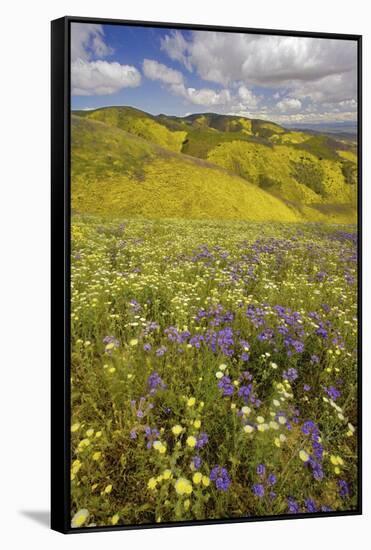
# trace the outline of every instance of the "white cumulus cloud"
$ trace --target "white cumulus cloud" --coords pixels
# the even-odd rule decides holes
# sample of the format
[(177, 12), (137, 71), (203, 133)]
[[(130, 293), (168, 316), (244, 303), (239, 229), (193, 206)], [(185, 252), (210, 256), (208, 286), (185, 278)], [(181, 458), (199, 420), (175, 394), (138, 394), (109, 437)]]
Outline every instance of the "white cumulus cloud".
[(182, 73), (176, 70), (170, 68), (165, 65), (158, 62), (156, 60), (144, 59), (143, 64), (143, 72), (146, 77), (152, 80), (158, 80), (163, 82), (167, 84), (175, 84), (173, 85), (183, 84), (183, 77)]
[(249, 89), (245, 86), (243, 85), (238, 88), (238, 95), (241, 102), (245, 107), (252, 109), (256, 108), (259, 102), (259, 98)]
[(72, 62), (78, 59), (88, 60), (94, 57), (103, 58), (113, 53), (113, 50), (104, 42), (104, 32), (101, 25), (84, 23), (71, 23), (71, 60)]
[(224, 104), (228, 103), (232, 99), (229, 90), (225, 89), (218, 91), (208, 88), (197, 89), (192, 87), (186, 87), (182, 73), (156, 61), (157, 60), (144, 59), (143, 64), (143, 72), (146, 77), (152, 80), (157, 80), (166, 84), (171, 92), (186, 99), (193, 104), (209, 106)]
[(122, 65), (117, 62), (109, 62), (101, 60), (93, 61), (86, 61), (79, 59), (72, 63), (71, 68), (72, 95), (82, 95), (86, 96), (99, 95), (109, 95), (114, 93), (125, 87), (135, 87), (139, 85), (141, 80), (140, 74), (136, 68), (128, 65)]
[(71, 23), (71, 94), (83, 96), (104, 95), (110, 95), (126, 87), (138, 87), (141, 81), (141, 76), (139, 72), (134, 66), (111, 62), (101, 59), (113, 54), (112, 48), (107, 45), (104, 39), (104, 32), (101, 25), (81, 23)]
[(216, 91), (211, 89), (204, 88), (200, 89), (191, 88), (187, 88), (185, 91), (186, 96), (192, 103), (200, 105), (206, 105), (210, 106), (223, 104), (222, 105), (227, 104), (231, 99), (229, 90), (224, 89), (220, 91)]
[(172, 60), (181, 62), (187, 69), (191, 71), (192, 67), (189, 59), (187, 55), (187, 42), (180, 31), (176, 30), (167, 35), (161, 39), (161, 50), (165, 51)]
[(220, 85), (236, 92), (230, 92), (233, 100), (228, 106), (230, 112), (254, 112), (268, 116), (295, 117), (299, 109), (307, 117), (344, 111), (344, 117), (357, 108), (357, 41), (306, 37), (262, 35), (254, 35), (246, 33), (228, 33), (209, 31), (193, 31), (187, 34), (178, 30), (166, 34), (161, 43), (161, 48), (167, 55), (198, 75), (202, 80)]
[(278, 110), (282, 112), (297, 111), (302, 107), (302, 104), (300, 100), (293, 98), (285, 98), (278, 102), (277, 105)]

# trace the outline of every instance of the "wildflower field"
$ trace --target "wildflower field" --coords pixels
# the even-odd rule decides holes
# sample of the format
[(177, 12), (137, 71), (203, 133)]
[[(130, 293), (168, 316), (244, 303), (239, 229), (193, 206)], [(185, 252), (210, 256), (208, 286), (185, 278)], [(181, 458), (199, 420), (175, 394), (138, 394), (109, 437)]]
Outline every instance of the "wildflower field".
[(71, 514), (73, 527), (115, 525), (280, 515), (351, 510), (357, 507), (357, 260), (356, 227), (310, 223), (289, 224), (234, 221), (162, 220), (112, 220), (77, 214), (72, 218), (71, 297), (71, 409)]

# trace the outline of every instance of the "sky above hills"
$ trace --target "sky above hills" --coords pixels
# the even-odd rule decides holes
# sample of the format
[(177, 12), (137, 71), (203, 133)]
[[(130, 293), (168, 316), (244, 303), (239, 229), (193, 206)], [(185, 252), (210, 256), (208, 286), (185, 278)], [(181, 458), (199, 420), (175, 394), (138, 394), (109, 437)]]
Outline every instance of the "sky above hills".
[(357, 45), (355, 41), (343, 40), (182, 30), (79, 23), (71, 23), (71, 83), (72, 109), (89, 109), (113, 105), (129, 105), (153, 114), (183, 115), (200, 112), (212, 112), (272, 120), (283, 124), (308, 123), (329, 123), (355, 121), (357, 117)]

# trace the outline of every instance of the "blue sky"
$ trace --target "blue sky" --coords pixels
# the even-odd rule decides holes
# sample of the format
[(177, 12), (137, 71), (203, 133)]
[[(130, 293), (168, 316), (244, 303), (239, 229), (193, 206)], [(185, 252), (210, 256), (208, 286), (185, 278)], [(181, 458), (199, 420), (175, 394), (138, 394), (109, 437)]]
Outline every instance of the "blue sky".
[(181, 30), (80, 23), (73, 23), (71, 33), (71, 92), (73, 109), (90, 109), (112, 105), (129, 105), (154, 114), (164, 113), (181, 116), (196, 112), (214, 112), (273, 120), (282, 123), (320, 123), (355, 121), (357, 114), (356, 42), (324, 39)]

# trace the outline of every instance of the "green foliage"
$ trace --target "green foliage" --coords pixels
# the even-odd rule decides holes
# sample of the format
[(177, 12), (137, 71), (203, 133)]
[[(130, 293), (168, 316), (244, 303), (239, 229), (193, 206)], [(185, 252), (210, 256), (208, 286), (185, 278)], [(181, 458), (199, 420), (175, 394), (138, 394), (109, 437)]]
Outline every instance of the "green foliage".
[(319, 164), (305, 157), (302, 157), (301, 162), (292, 162), (293, 172), (293, 177), (300, 183), (307, 186), (319, 195), (324, 195), (325, 191), (323, 180), (324, 173), (322, 168)]
[(274, 135), (284, 133), (284, 129), (279, 125), (274, 123), (261, 120), (252, 120), (252, 132), (259, 137), (268, 138), (272, 137)]
[(342, 166), (342, 172), (346, 183), (350, 185), (356, 185), (358, 176), (357, 171), (357, 167), (355, 163), (351, 161), (343, 161)]
[(275, 186), (275, 180), (267, 175), (265, 174), (260, 174), (259, 177), (258, 183), (260, 187), (267, 190)]
[(308, 152), (315, 156), (320, 160), (324, 159), (333, 160), (338, 160), (339, 156), (337, 152), (337, 148), (339, 147), (339, 143), (335, 140), (325, 135), (316, 135), (303, 142), (296, 145), (297, 148)]

